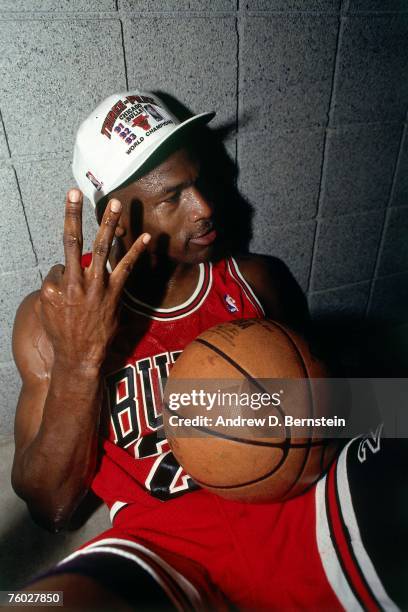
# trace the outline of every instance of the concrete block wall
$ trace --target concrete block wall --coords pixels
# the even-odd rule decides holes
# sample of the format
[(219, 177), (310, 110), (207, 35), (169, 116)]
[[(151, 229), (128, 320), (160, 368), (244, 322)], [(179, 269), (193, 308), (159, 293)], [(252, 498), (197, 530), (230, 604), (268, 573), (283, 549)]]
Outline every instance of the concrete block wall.
[[(19, 383), (10, 349), (10, 335), (16, 307), (26, 293), (38, 288), (50, 265), (62, 260), (61, 234), (64, 194), (73, 183), (70, 166), (75, 129), (90, 110), (109, 93), (139, 86), (169, 92), (196, 112), (217, 109), (216, 126), (230, 121), (238, 127), (227, 145), (239, 166), (238, 187), (255, 209), (252, 251), (281, 256), (307, 294), (313, 316), (358, 319), (369, 317), (387, 321), (403, 319), (408, 305), (408, 144), (406, 115), (408, 106), (408, 4), (402, 0), (86, 0), (3, 0), (0, 7), (0, 377), (3, 392), (0, 410), (0, 464), (10, 466), (13, 418)], [(10, 490), (7, 467), (2, 473), (0, 534), (5, 535), (4, 564), (13, 546), (8, 516), (14, 507), (25, 512)], [(89, 248), (97, 226), (89, 207), (85, 214), (85, 248)], [(39, 566), (45, 563), (50, 545), (33, 529), (32, 536), (37, 545)], [(24, 580), (34, 567), (8, 571), (8, 589)]]

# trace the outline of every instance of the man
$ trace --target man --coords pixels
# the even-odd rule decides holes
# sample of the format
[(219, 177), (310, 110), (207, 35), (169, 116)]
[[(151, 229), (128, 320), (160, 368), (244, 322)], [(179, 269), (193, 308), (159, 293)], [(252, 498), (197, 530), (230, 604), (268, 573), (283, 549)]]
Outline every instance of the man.
[[(137, 607), (176, 609), (226, 609), (232, 605), (245, 609), (340, 609), (348, 603), (393, 606), (374, 570), (361, 580), (358, 555), (344, 568), (340, 567), (347, 552), (336, 558), (332, 540), (343, 542), (345, 526), (341, 522), (334, 533), (329, 524), (331, 513), (341, 511), (336, 495), (338, 482), (349, 496), (344, 454), (319, 487), (285, 504), (262, 505), (233, 503), (198, 489), (175, 461), (160, 433), (160, 391), (171, 367), (186, 344), (204, 330), (221, 321), (265, 316), (286, 322), (292, 305), (279, 268), (272, 269), (264, 258), (223, 256), (217, 233), (215, 203), (206, 197), (199, 158), (191, 146), (198, 133), (194, 130), (213, 116), (207, 112), (180, 123), (154, 94), (128, 91), (106, 99), (79, 129), (74, 157), (74, 174), (81, 189), (94, 204), (100, 225), (91, 255), (82, 259), (81, 192), (74, 188), (67, 195), (64, 231), (65, 266), (52, 267), (40, 291), (25, 298), (16, 316), (13, 345), (23, 384), (16, 415), (16, 447), (12, 484), (38, 521), (55, 532), (65, 527), (90, 488), (109, 505), (113, 527), (75, 553), (28, 588), (64, 591), (66, 605), (126, 610)], [(145, 116), (145, 105), (152, 107), (148, 127), (137, 119)], [(355, 522), (354, 509), (347, 508), (346, 526)], [(326, 500), (325, 491), (329, 486), (334, 490)], [(360, 545), (358, 528), (354, 540)]]

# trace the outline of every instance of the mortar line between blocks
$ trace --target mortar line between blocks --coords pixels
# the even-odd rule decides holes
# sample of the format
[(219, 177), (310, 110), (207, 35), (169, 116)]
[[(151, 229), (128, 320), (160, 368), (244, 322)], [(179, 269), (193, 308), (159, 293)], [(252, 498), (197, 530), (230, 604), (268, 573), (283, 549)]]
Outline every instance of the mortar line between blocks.
[(370, 278), (350, 283), (343, 283), (339, 285), (335, 285), (324, 289), (320, 289), (315, 291), (309, 291), (308, 294), (309, 296), (313, 296), (317, 295), (318, 296), (326, 294), (334, 291), (352, 288), (360, 286), (367, 286), (370, 282)]
[(40, 265), (39, 264), (39, 260), (35, 248), (33, 238), (29, 224), (25, 206), (20, 185), (16, 169), (13, 164), (12, 168), (14, 173), (14, 174), (18, 191), (23, 212), (27, 228), (29, 238), (32, 249), (34, 256), (36, 266)]
[(6, 159), (2, 160), (7, 162), (11, 164), (23, 164), (38, 163), (57, 160), (71, 160), (72, 151), (57, 151), (55, 152), (45, 152), (42, 154), (31, 154), (19, 155), (15, 156), (11, 155), (10, 159)]
[(386, 228), (387, 228), (392, 209), (391, 204), (394, 195), (396, 182), (402, 156), (404, 145), (407, 138), (407, 126), (404, 122), (401, 134), (399, 148), (394, 168), (393, 177), (386, 209), (385, 208), (385, 213), (378, 247), (376, 257), (373, 273), (370, 286), (369, 295), (366, 307), (366, 318), (371, 308), (374, 292), (375, 282), (378, 277), (378, 272), (380, 263), (385, 241)]
[(11, 21), (20, 22), (43, 21), (75, 21), (98, 20), (102, 21), (109, 20), (117, 20), (123, 18), (145, 18), (155, 17), (172, 18), (176, 19), (201, 18), (205, 19), (212, 18), (230, 18), (236, 15), (236, 9), (215, 11), (197, 10), (181, 10), (176, 13), (170, 10), (164, 11), (149, 11), (149, 16), (147, 17), (145, 11), (141, 10), (137, 11), (127, 11), (119, 8), (118, 10), (106, 11), (91, 11), (87, 13), (75, 12), (15, 12), (17, 13), (5, 12), (0, 15), (0, 21), (5, 23)]
[(11, 151), (10, 147), (6, 130), (4, 122), (3, 117), (1, 110), (0, 111), (0, 120), (1, 126), (3, 130), (5, 141), (8, 153), (9, 158), (11, 159)]
[(311, 286), (314, 268), (316, 263), (317, 255), (317, 244), (319, 233), (320, 221), (322, 202), (322, 191), (327, 172), (327, 150), (328, 130), (332, 121), (334, 98), (335, 100), (335, 91), (339, 62), (339, 51), (342, 40), (343, 30), (343, 20), (340, 13), (336, 43), (335, 54), (332, 78), (330, 98), (324, 137), (323, 144), (322, 158), (320, 179), (317, 199), (316, 224), (312, 254), (307, 285), (307, 291), (311, 291)]
[[(238, 165), (239, 131), (239, 124), (240, 102), (240, 23), (238, 15), (235, 20), (236, 38), (236, 101), (236, 106), (235, 111), (236, 115), (235, 120), (235, 164)], [(239, 0), (237, 0), (237, 9), (239, 5)]]
[(124, 67), (125, 79), (126, 91), (129, 91), (128, 73), (127, 66), (126, 52), (125, 43), (124, 31), (123, 27), (123, 23), (122, 19), (120, 19), (121, 39), (123, 57)]

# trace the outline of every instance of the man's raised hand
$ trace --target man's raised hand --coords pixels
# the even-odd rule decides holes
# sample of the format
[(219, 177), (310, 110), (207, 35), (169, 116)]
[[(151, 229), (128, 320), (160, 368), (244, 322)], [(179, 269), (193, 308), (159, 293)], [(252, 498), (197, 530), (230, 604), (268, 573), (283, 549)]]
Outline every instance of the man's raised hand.
[(107, 348), (114, 337), (118, 326), (118, 309), (121, 292), (128, 277), (136, 261), (150, 240), (149, 234), (141, 234), (110, 275), (107, 271), (106, 266), (116, 228), (121, 212), (121, 203), (114, 199), (108, 203), (94, 242), (91, 265), (84, 270), (81, 266), (82, 244), (82, 193), (73, 188), (68, 194), (66, 202), (63, 240), (65, 257), (65, 267), (61, 265), (53, 266), (44, 281), (40, 293), (41, 315), (42, 322), (54, 351), (54, 362), (65, 367), (99, 368), (105, 359)]

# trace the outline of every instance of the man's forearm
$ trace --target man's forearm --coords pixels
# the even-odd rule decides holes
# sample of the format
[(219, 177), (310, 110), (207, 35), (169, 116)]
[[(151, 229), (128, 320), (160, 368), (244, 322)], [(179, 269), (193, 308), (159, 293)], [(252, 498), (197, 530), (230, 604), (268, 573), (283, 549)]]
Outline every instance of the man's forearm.
[(102, 379), (99, 369), (69, 365), (56, 361), (52, 369), (49, 390), (46, 398), (41, 426), (35, 438), (22, 454), (13, 474), (13, 484), (18, 494), (25, 499), (32, 514), (51, 528), (57, 530), (65, 524), (87, 491), (95, 471), (97, 456), (97, 444), (102, 396)]

